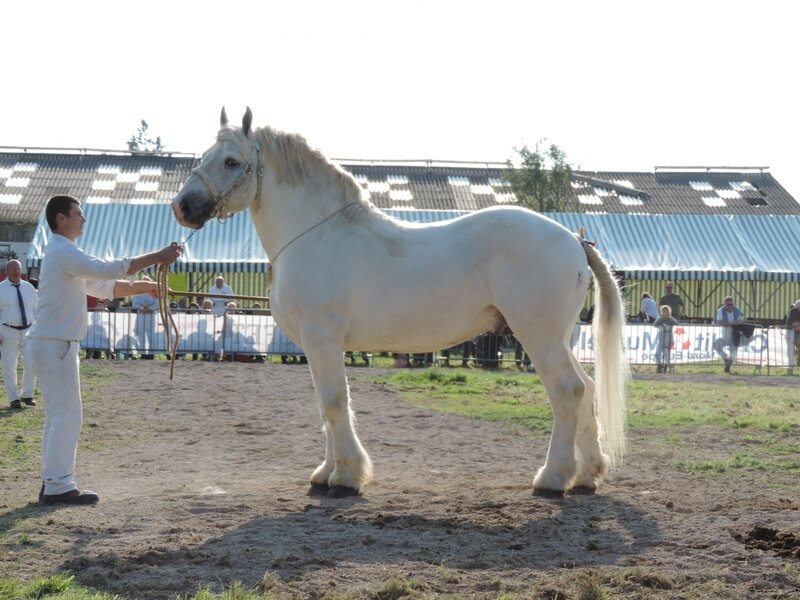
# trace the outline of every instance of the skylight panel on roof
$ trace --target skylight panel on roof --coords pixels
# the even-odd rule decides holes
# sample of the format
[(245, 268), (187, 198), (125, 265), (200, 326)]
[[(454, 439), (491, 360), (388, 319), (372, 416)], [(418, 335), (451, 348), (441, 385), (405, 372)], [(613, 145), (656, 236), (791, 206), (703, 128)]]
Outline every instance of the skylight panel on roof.
[(494, 195), (494, 191), (492, 187), (488, 185), (471, 185), (471, 193), (478, 195)]
[(90, 196), (86, 199), (86, 203), (91, 204), (111, 204), (111, 198), (107, 196)]
[(19, 204), (22, 198), (22, 194), (0, 194), (0, 204)]
[(512, 193), (500, 193), (495, 196), (497, 202), (503, 204), (508, 204), (517, 202), (516, 196)]
[(390, 188), (390, 184), (386, 181), (367, 181), (367, 189), (371, 192), (381, 193), (385, 193), (389, 192)]
[(612, 180), (612, 182), (618, 185), (634, 189), (633, 183), (628, 180)]
[(746, 181), (733, 181), (728, 183), (733, 190), (740, 192), (757, 191), (755, 187), (750, 182)]
[(154, 176), (158, 177), (162, 176), (162, 171), (161, 167), (156, 167), (150, 166), (148, 167), (142, 167), (139, 171), (140, 175), (150, 176)]
[(367, 176), (363, 174), (356, 174), (352, 177), (359, 183), (367, 183), (369, 180)]
[(599, 197), (606, 197), (610, 194), (609, 190), (603, 188), (595, 187), (593, 189), (595, 195)]
[(468, 178), (464, 177), (448, 176), (448, 183), (452, 186), (468, 186), (470, 183)]
[(580, 203), (584, 204), (595, 205), (602, 205), (602, 200), (598, 197), (594, 195), (578, 195), (578, 199)]
[(716, 196), (717, 197), (710, 197), (706, 196), (702, 198), (702, 199), (705, 204), (710, 207), (726, 207), (727, 205), (724, 199), (720, 197)]
[(703, 181), (690, 181), (689, 184), (694, 190), (699, 191), (713, 191), (713, 186), (709, 182)]
[(389, 196), (391, 200), (402, 201), (406, 202), (414, 200), (410, 190), (389, 190)]
[(4, 169), (0, 169), (0, 179), (11, 177), (13, 170), (14, 169), (8, 168)]
[(100, 174), (117, 175), (121, 172), (121, 168), (119, 166), (111, 165), (99, 165), (97, 169), (97, 173)]
[(6, 180), (5, 185), (7, 187), (28, 187), (30, 182), (30, 178), (24, 177), (11, 177)]
[(388, 183), (398, 185), (408, 184), (409, 181), (407, 176), (397, 175), (390, 175), (387, 177)]
[(624, 194), (620, 194), (619, 199), (622, 204), (628, 206), (634, 206), (643, 205), (642, 200), (638, 197)]
[(18, 171), (35, 172), (38, 167), (37, 163), (33, 163), (29, 162), (27, 163), (23, 162), (19, 162), (14, 165), (13, 170)]
[(120, 183), (134, 183), (138, 181), (140, 176), (138, 173), (123, 172), (118, 174), (116, 181)]
[(588, 188), (589, 186), (585, 182), (576, 180), (570, 180), (570, 185), (575, 189)]
[(721, 197), (727, 199), (736, 199), (741, 197), (738, 191), (733, 190), (721, 189), (717, 189), (717, 194)]
[(497, 187), (509, 187), (510, 185), (508, 182), (502, 179), (498, 178), (488, 178), (488, 180), (487, 181), (489, 185)]
[(132, 198), (129, 202), (129, 204), (142, 205), (146, 205), (155, 204), (155, 203), (154, 199), (150, 198)]
[(114, 190), (116, 186), (116, 180), (112, 179), (98, 179), (93, 181), (92, 185), (92, 189), (97, 190)]
[(148, 191), (150, 192), (158, 190), (159, 185), (158, 181), (138, 181), (135, 186), (135, 190), (140, 192), (144, 191)]

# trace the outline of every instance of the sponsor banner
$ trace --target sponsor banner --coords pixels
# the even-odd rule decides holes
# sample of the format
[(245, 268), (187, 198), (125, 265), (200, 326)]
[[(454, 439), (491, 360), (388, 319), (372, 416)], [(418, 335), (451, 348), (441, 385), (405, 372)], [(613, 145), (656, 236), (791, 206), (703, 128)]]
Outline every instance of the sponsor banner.
[[(721, 350), (727, 356), (735, 356), (735, 362), (776, 367), (790, 366), (793, 352), (793, 332), (784, 328), (755, 328), (751, 337), (741, 339), (734, 351), (731, 347), (730, 330), (712, 325), (700, 325), (680, 324), (672, 327), (672, 339), (658, 328), (645, 324), (630, 324), (625, 326), (626, 355), (629, 363), (634, 364), (684, 364), (722, 361)], [(572, 336), (572, 351), (581, 362), (594, 363), (594, 339), (591, 324), (579, 324)], [(662, 345), (663, 357), (659, 359)]]

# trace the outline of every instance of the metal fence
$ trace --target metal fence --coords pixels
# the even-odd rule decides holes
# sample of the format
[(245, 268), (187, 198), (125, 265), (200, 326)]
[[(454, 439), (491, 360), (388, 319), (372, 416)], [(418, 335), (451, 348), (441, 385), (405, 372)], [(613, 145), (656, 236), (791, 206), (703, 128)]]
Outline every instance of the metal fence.
[[(673, 370), (681, 365), (696, 364), (724, 364), (727, 359), (734, 364), (750, 366), (757, 370), (775, 368), (788, 369), (798, 364), (798, 349), (795, 343), (796, 332), (788, 328), (752, 326), (743, 328), (742, 335), (737, 336), (733, 329), (701, 324), (680, 324), (665, 329), (647, 324), (630, 323), (625, 326), (626, 359), (630, 365), (656, 365)], [(175, 311), (173, 318), (178, 330), (178, 355), (200, 355), (213, 359), (223, 356), (304, 356), (304, 351), (283, 333), (269, 314), (264, 311), (218, 316), (211, 313)], [(128, 312), (88, 311), (88, 333), (80, 345), (89, 353), (104, 353), (122, 358), (138, 355), (168, 354), (164, 332), (159, 315)], [(409, 359), (418, 364), (473, 364), (490, 368), (513, 362), (522, 367), (531, 362), (513, 335), (485, 334), (448, 349), (437, 349), (429, 353), (409, 355)], [(591, 324), (580, 323), (575, 325), (570, 342), (573, 353), (581, 363), (594, 364), (594, 336)]]

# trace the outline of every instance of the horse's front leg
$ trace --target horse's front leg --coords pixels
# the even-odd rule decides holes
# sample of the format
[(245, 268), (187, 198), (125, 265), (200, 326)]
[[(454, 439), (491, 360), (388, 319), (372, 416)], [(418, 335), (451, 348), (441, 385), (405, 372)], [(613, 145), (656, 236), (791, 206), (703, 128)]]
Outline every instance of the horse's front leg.
[(372, 465), (369, 457), (358, 439), (355, 429), (355, 416), (350, 406), (350, 400), (341, 348), (332, 347), (324, 349), (316, 348), (307, 352), (326, 437), (326, 450), (324, 462), (315, 469), (311, 476), (311, 485), (327, 485), (335, 495), (359, 494), (372, 477)]

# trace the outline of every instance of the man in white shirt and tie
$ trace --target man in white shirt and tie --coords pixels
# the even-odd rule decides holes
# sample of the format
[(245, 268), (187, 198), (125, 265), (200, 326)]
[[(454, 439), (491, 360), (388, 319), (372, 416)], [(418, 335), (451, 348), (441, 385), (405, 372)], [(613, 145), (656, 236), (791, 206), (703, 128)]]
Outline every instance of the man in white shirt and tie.
[(157, 251), (131, 258), (104, 260), (91, 255), (78, 248), (75, 241), (82, 233), (86, 222), (80, 202), (72, 196), (59, 195), (51, 197), (46, 206), (45, 214), (52, 236), (45, 250), (41, 268), (37, 317), (28, 334), (34, 371), (39, 380), (44, 407), (44, 424), (42, 434), (42, 483), (38, 500), (43, 504), (91, 505), (99, 502), (99, 497), (95, 492), (78, 490), (75, 480), (76, 456), (82, 421), (79, 357), (81, 340), (87, 332), (86, 294), (101, 298), (113, 298), (148, 293), (157, 298), (157, 283), (119, 279), (155, 264), (175, 262), (182, 249), (174, 243)]
[[(17, 259), (8, 260), (6, 267), (7, 280), (0, 282), (0, 351), (2, 355), (3, 376), (10, 408), (21, 409), (22, 405), (35, 406), (34, 394), (35, 378), (28, 349), (26, 334), (35, 317), (38, 300), (36, 289), (28, 282), (21, 278), (21, 264)], [(17, 367), (20, 354), (22, 355), (23, 369), (22, 387), (18, 389)]]

